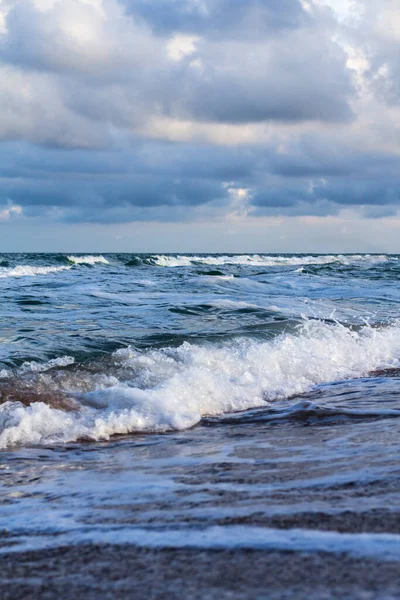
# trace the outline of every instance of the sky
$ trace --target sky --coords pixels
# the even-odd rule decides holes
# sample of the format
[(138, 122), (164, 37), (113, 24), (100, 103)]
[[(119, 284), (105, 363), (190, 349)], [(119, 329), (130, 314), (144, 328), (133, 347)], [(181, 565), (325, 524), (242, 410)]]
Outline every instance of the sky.
[(169, 252), (400, 252), (400, 0), (0, 0), (0, 251)]

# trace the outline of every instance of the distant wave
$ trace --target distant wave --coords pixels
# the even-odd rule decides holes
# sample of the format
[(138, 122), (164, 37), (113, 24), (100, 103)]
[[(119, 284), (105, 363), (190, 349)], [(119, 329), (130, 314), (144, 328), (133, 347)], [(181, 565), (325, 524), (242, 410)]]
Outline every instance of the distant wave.
[[(132, 348), (121, 349), (113, 354), (111, 372), (123, 368), (130, 376), (129, 381), (123, 382), (110, 375), (104, 365), (104, 379), (93, 378), (92, 391), (73, 395), (81, 409), (66, 411), (38, 401), (27, 406), (15, 401), (7, 401), (0, 406), (0, 448), (18, 444), (62, 443), (79, 439), (105, 440), (116, 434), (125, 434), (133, 432), (160, 432), (183, 429), (193, 426), (206, 416), (214, 416), (261, 407), (273, 406), (274, 401), (295, 398), (319, 384), (364, 376), (378, 369), (400, 367), (400, 324), (380, 329), (365, 326), (356, 332), (338, 324), (330, 325), (317, 321), (306, 321), (297, 334), (284, 333), (270, 341), (265, 342), (249, 339), (237, 339), (225, 344), (210, 344), (202, 346), (185, 343), (179, 347), (151, 350), (140, 352)], [(303, 405), (294, 408), (295, 412), (304, 411)], [(68, 387), (64, 380), (63, 391)]]
[(67, 266), (55, 267), (46, 266), (46, 267), (35, 266), (25, 265), (17, 265), (16, 267), (10, 268), (0, 267), (0, 278), (13, 277), (20, 277), (33, 276), (46, 275), (52, 273), (68, 270), (72, 267)]
[(126, 264), (125, 262), (125, 266), (134, 267), (139, 266), (143, 264), (143, 260), (139, 257), (137, 256), (133, 256)]
[(390, 259), (385, 255), (326, 255), (304, 256), (280, 256), (253, 254), (247, 254), (243, 255), (218, 255), (200, 256), (178, 255), (174, 256), (170, 255), (155, 255), (147, 261), (158, 266), (169, 267), (186, 267), (194, 265), (213, 265), (217, 266), (230, 265), (271, 266), (292, 266), (317, 264), (321, 265), (335, 263), (346, 265), (371, 263), (372, 264), (384, 262)]
[(104, 256), (100, 255), (93, 255), (79, 256), (69, 255), (67, 257), (68, 261), (74, 264), (86, 264), (90, 265), (99, 264), (110, 264), (108, 260)]
[(71, 269), (73, 265), (93, 265), (98, 263), (101, 264), (109, 264), (108, 260), (102, 256), (86, 255), (88, 256), (69, 256), (63, 260), (68, 261), (69, 265), (59, 266), (43, 266), (19, 265), (12, 267), (0, 266), (0, 278), (15, 277), (24, 277), (45, 275), (65, 271)]

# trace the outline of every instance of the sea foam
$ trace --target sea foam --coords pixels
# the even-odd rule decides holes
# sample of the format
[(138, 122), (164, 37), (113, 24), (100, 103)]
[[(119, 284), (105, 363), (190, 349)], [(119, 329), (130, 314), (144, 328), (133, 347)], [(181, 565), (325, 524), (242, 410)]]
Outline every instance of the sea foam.
[(112, 357), (115, 365), (126, 370), (131, 377), (126, 381), (99, 387), (77, 397), (80, 403), (80, 410), (66, 412), (39, 402), (24, 407), (20, 402), (7, 402), (0, 406), (0, 447), (21, 444), (61, 443), (80, 439), (105, 440), (116, 434), (126, 434), (134, 432), (161, 432), (188, 428), (199, 422), (203, 416), (214, 416), (268, 405), (276, 400), (294, 399), (319, 384), (364, 376), (373, 370), (400, 366), (400, 325), (396, 324), (382, 329), (367, 327), (354, 331), (339, 325), (329, 325), (314, 321), (306, 321), (297, 334), (283, 334), (271, 341), (263, 342), (247, 339), (241, 339), (218, 345), (196, 345), (185, 343), (179, 347), (141, 352), (128, 348), (117, 351)]

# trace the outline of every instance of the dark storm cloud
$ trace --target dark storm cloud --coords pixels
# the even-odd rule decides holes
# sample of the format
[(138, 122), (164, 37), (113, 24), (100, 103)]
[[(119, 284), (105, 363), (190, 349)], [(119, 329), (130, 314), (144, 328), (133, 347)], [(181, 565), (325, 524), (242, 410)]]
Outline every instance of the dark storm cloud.
[(400, 176), (389, 181), (365, 179), (357, 180), (351, 180), (344, 178), (332, 178), (313, 182), (301, 180), (292, 181), (288, 184), (284, 179), (277, 180), (273, 178), (267, 187), (260, 185), (252, 200), (252, 204), (255, 208), (255, 214), (261, 215), (276, 215), (280, 214), (289, 216), (308, 215), (335, 215), (345, 207), (353, 207), (362, 208), (365, 215), (379, 217), (394, 214), (400, 208)]
[[(383, 155), (365, 153), (351, 158), (349, 154), (337, 147), (337, 165), (332, 169), (332, 151), (328, 145), (313, 145), (307, 139), (303, 146), (297, 145), (283, 156), (272, 147), (251, 147), (229, 148), (159, 142), (138, 144), (135, 152), (107, 152), (71, 151), (40, 149), (30, 145), (8, 144), (0, 158), (3, 165), (3, 176), (0, 180), (0, 206), (9, 203), (23, 207), (25, 215), (46, 215), (50, 218), (70, 222), (116, 222), (145, 219), (168, 220), (190, 220), (199, 208), (209, 208), (221, 214), (232, 205), (232, 189), (248, 189), (250, 215), (273, 215), (336, 214), (345, 206), (368, 207), (369, 214), (391, 214), (394, 206), (400, 207), (400, 179), (397, 161)], [(293, 167), (302, 153), (308, 168), (295, 172)], [(342, 153), (342, 164), (338, 159)]]
[(386, 205), (400, 205), (400, 177), (392, 180), (373, 180), (369, 179), (357, 180), (340, 180), (318, 185), (314, 188), (312, 193), (313, 197), (325, 199), (336, 204), (367, 205), (383, 206)]
[(118, 149), (106, 151), (70, 150), (41, 147), (19, 142), (4, 143), (0, 149), (1, 174), (5, 178), (42, 179), (58, 177), (67, 180), (81, 179), (85, 177), (101, 179), (111, 177), (118, 180), (131, 176), (158, 176), (177, 180), (181, 178), (190, 179), (245, 182), (253, 179), (259, 152), (252, 147), (238, 147), (230, 148), (188, 143), (184, 145), (163, 141), (147, 141), (139, 140), (128, 149)]
[(392, 177), (393, 173), (397, 172), (399, 165), (399, 157), (383, 152), (360, 151), (355, 153), (353, 149), (347, 147), (343, 144), (333, 143), (329, 141), (306, 137), (299, 142), (289, 144), (289, 148), (283, 153), (275, 153), (270, 156), (269, 165), (271, 172), (286, 178), (349, 177), (364, 178), (369, 179), (377, 177), (379, 179)]
[[(0, 206), (9, 203), (23, 207), (25, 215), (37, 215), (42, 213), (58, 220), (69, 221), (115, 222), (144, 218), (159, 218), (160, 209), (165, 209), (163, 220), (184, 216), (180, 208), (185, 208), (189, 214), (193, 208), (211, 203), (223, 203), (228, 201), (229, 193), (221, 183), (221, 175), (225, 174), (227, 158), (221, 152), (219, 158), (214, 152), (214, 159), (210, 156), (207, 164), (204, 156), (202, 161), (188, 163), (191, 150), (189, 146), (180, 164), (175, 164), (173, 169), (169, 168), (171, 156), (165, 158), (165, 164), (161, 165), (161, 158), (156, 156), (154, 166), (148, 156), (148, 152), (125, 155), (123, 161), (119, 153), (101, 153), (53, 151), (17, 144), (9, 144), (6, 149), (0, 181)], [(159, 150), (161, 157), (167, 148), (161, 143)], [(20, 157), (18, 168), (12, 155)]]
[[(205, 180), (194, 180), (174, 181), (173, 180), (154, 176), (131, 176), (122, 180), (114, 179), (105, 179), (81, 178), (73, 180), (47, 179), (27, 180), (19, 178), (15, 180), (0, 180), (0, 198), (3, 202), (7, 200), (24, 207), (31, 206), (52, 206), (63, 207), (78, 206), (84, 209), (90, 207), (95, 208), (124, 206), (128, 205), (146, 207), (185, 205), (189, 207), (217, 200), (227, 195), (218, 183)], [(102, 220), (101, 215), (97, 215), (96, 219)]]

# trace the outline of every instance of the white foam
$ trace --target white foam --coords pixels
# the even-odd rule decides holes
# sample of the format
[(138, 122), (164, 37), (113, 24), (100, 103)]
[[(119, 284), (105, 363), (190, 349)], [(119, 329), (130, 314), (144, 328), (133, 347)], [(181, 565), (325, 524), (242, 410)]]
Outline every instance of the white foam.
[(385, 255), (327, 255), (305, 256), (278, 256), (270, 255), (251, 254), (247, 255), (233, 255), (195, 256), (179, 255), (175, 256), (165, 255), (154, 255), (153, 260), (158, 266), (171, 267), (185, 267), (200, 264), (217, 266), (230, 265), (271, 266), (290, 266), (316, 264), (323, 265), (325, 264), (338, 263), (346, 265), (367, 263), (374, 264), (388, 261), (389, 257)]
[[(280, 529), (250, 525), (214, 525), (207, 527), (178, 527), (173, 528), (137, 527), (126, 524), (122, 527), (105, 527), (82, 523), (76, 524), (71, 512), (59, 510), (49, 518), (50, 513), (28, 510), (28, 516), (18, 513), (18, 529), (21, 530), (21, 519), (23, 523), (23, 534), (18, 536), (18, 543), (13, 546), (6, 545), (0, 549), (0, 554), (36, 550), (38, 546), (38, 535), (29, 535), (30, 530), (34, 533), (43, 528), (44, 517), (46, 519), (46, 534), (40, 538), (40, 549), (73, 546), (85, 543), (132, 544), (144, 548), (193, 548), (205, 550), (240, 549), (263, 550), (285, 552), (328, 553), (334, 555), (343, 555), (383, 561), (398, 561), (400, 557), (400, 535), (395, 533), (355, 533), (296, 528)], [(230, 514), (218, 506), (218, 514)], [(207, 508), (199, 513), (208, 515)], [(282, 506), (279, 506), (278, 514), (282, 514)], [(235, 509), (235, 515), (240, 514), (241, 510)], [(19, 492), (15, 492), (14, 498), (19, 498)], [(264, 504), (260, 509), (265, 510)], [(75, 506), (74, 515), (77, 511)]]
[(259, 309), (263, 307), (255, 304), (242, 301), (233, 301), (229, 299), (218, 299), (211, 302), (210, 304), (216, 308), (237, 310), (238, 309), (248, 309), (246, 308)]
[(95, 440), (109, 439), (113, 435), (139, 431), (152, 432), (183, 429), (193, 426), (204, 416), (245, 410), (292, 397), (308, 391), (318, 384), (363, 376), (376, 369), (400, 366), (400, 324), (383, 329), (375, 329), (367, 326), (357, 332), (339, 325), (329, 325), (315, 321), (307, 321), (297, 335), (284, 334), (268, 342), (243, 339), (220, 345), (198, 346), (186, 343), (178, 348), (138, 352), (131, 348), (114, 353), (114, 361), (132, 372), (130, 383), (119, 383), (103, 389), (96, 389), (80, 397), (82, 410), (67, 413), (38, 402), (27, 407), (15, 402), (8, 402), (0, 406), (0, 448), (15, 444), (64, 442), (83, 438)]
[(96, 255), (76, 256), (71, 255), (67, 257), (69, 261), (75, 264), (86, 264), (90, 265), (99, 264), (110, 264), (109, 262), (104, 256), (100, 255)]
[[(120, 528), (118, 531), (92, 530), (88, 532), (81, 528), (78, 535), (80, 543), (86, 541), (102, 543), (133, 544), (147, 548), (186, 548), (209, 549), (253, 549), (286, 552), (319, 552), (333, 554), (344, 554), (355, 557), (389, 561), (398, 561), (400, 557), (400, 535), (389, 533), (353, 533), (304, 529), (297, 528), (289, 529), (277, 529), (255, 526), (237, 525), (221, 526), (217, 525), (199, 529), (195, 528), (171, 529), (160, 531), (156, 529), (129, 527)], [(55, 536), (46, 543), (51, 546), (76, 543), (77, 532)], [(30, 538), (25, 543), (24, 549), (29, 548)]]
[(52, 359), (44, 363), (40, 363), (35, 361), (28, 362), (24, 362), (20, 368), (18, 372), (44, 372), (57, 367), (63, 367), (71, 365), (75, 362), (74, 358), (70, 356), (64, 356)]
[(157, 282), (153, 280), (147, 279), (138, 279), (133, 281), (133, 282), (144, 286), (152, 287), (157, 286)]
[(13, 277), (38, 276), (68, 270), (72, 267), (65, 266), (53, 267), (38, 267), (26, 265), (18, 265), (12, 268), (8, 268), (0, 267), (0, 278)]
[(213, 284), (217, 281), (228, 281), (238, 279), (234, 275), (230, 274), (231, 275), (224, 275), (208, 276), (203, 276), (199, 277), (200, 280), (213, 283)]
[(14, 376), (31, 372), (34, 373), (40, 373), (45, 372), (54, 368), (68, 366), (74, 364), (75, 360), (72, 356), (63, 356), (61, 357), (57, 357), (46, 362), (42, 363), (34, 361), (27, 361), (23, 363), (20, 367), (14, 370), (10, 369), (0, 369), (0, 379), (9, 379)]

